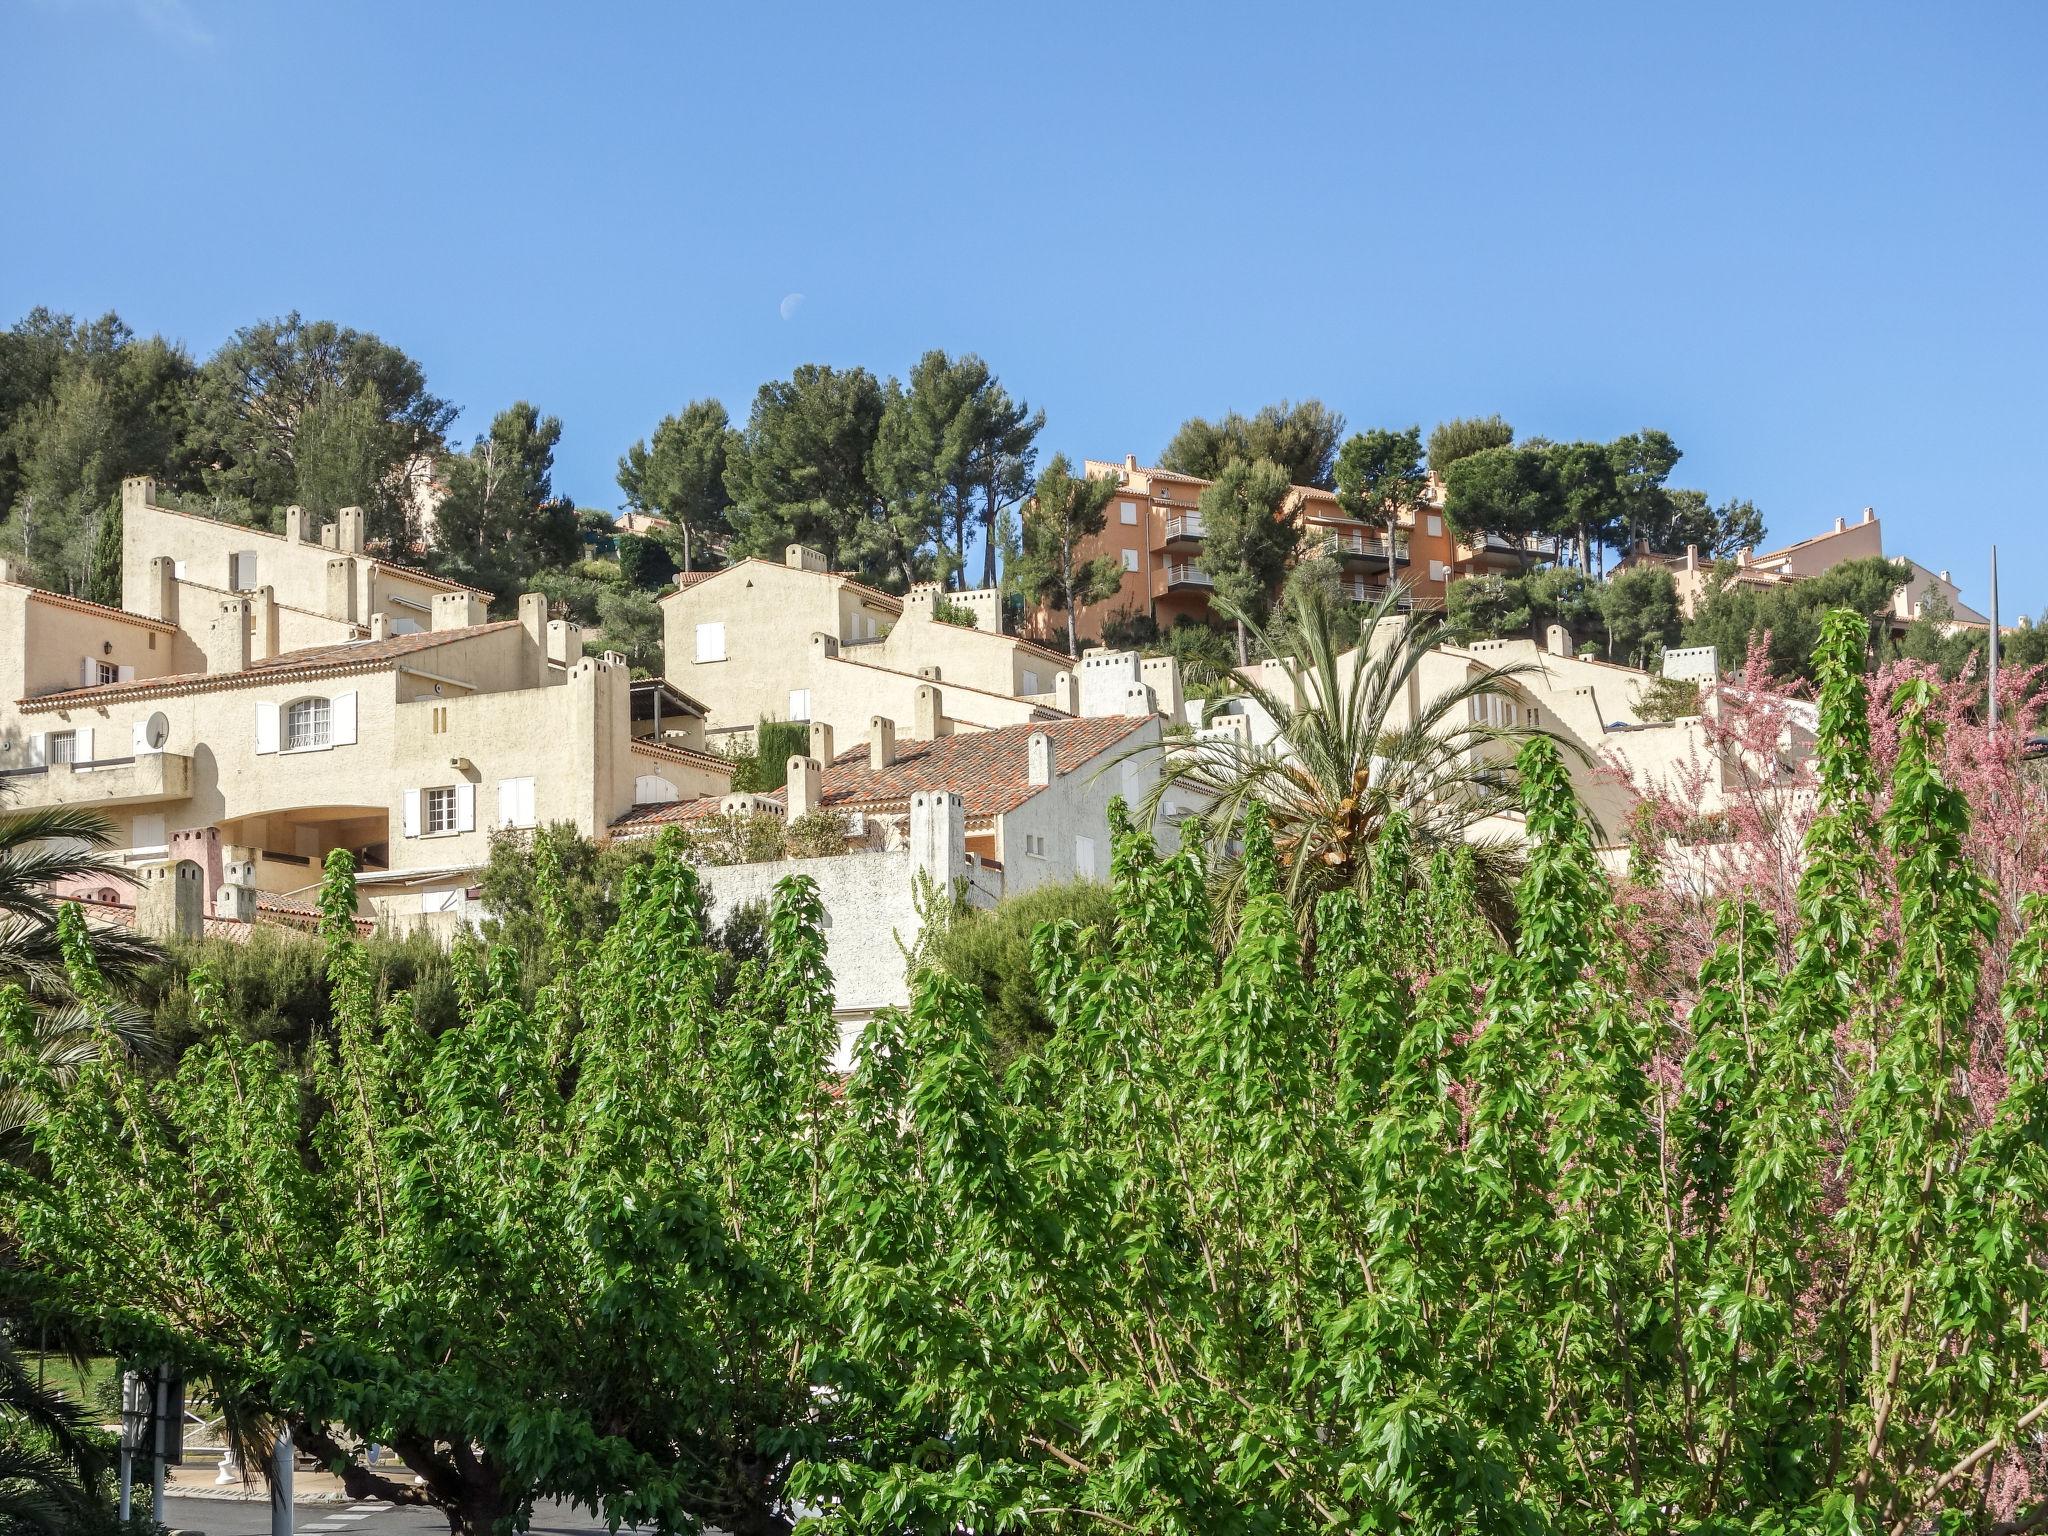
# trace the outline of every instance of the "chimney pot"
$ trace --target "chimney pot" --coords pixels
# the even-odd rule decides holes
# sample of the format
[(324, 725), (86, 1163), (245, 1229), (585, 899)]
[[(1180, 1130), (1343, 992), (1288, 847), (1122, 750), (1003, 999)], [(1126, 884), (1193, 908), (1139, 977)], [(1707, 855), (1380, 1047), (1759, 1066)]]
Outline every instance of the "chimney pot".
[(869, 770), (878, 772), (891, 766), (896, 760), (896, 732), (893, 720), (886, 717), (878, 716), (871, 718), (869, 736)]

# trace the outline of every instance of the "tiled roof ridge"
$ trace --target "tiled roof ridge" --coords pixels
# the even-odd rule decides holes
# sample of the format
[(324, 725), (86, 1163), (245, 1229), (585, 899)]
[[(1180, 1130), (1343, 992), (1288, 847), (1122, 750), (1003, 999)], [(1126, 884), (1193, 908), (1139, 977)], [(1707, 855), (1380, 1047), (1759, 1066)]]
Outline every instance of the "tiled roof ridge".
[[(518, 627), (516, 619), (457, 629), (386, 637), (381, 640), (357, 640), (310, 648), (252, 662), (248, 668), (233, 672), (181, 674), (66, 690), (19, 700), (18, 706), (28, 712), (218, 688), (223, 690), (284, 679), (342, 675), (378, 670), (407, 656), (457, 640)], [(338, 655), (328, 660), (292, 660), (351, 650), (356, 647), (378, 647), (374, 654)]]

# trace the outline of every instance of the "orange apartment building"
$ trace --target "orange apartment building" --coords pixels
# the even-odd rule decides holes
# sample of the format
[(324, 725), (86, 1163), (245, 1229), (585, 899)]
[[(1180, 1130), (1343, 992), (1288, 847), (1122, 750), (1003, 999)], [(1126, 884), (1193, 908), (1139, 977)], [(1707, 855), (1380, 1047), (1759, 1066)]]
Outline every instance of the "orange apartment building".
[[(1086, 460), (1084, 474), (1118, 479), (1118, 494), (1108, 505), (1103, 532), (1086, 543), (1086, 559), (1115, 556), (1125, 568), (1118, 593), (1077, 613), (1077, 630), (1086, 641), (1098, 638), (1106, 619), (1147, 614), (1164, 630), (1182, 616), (1209, 621), (1212, 580), (1200, 564), (1204, 530), (1197, 502), (1209, 481), (1156, 467), (1141, 467), (1133, 454), (1119, 462)], [(1426, 504), (1399, 529), (1390, 552), (1384, 525), (1362, 521), (1344, 511), (1333, 491), (1307, 486), (1294, 486), (1294, 514), (1301, 533), (1301, 556), (1327, 551), (1338, 561), (1347, 595), (1360, 602), (1377, 600), (1391, 581), (1405, 583), (1414, 604), (1441, 608), (1449, 580), (1474, 570), (1515, 566), (1519, 557), (1505, 546), (1474, 552), (1451, 538), (1440, 511)], [(1039, 616), (1050, 627), (1060, 627), (1052, 615)]]

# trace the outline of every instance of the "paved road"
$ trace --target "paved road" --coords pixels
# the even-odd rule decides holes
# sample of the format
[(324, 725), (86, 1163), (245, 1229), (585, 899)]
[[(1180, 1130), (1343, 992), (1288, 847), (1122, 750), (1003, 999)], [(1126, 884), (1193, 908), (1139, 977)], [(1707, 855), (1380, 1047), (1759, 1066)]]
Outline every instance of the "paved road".
[[(348, 1505), (301, 1505), (295, 1507), (295, 1536), (447, 1536), (447, 1521), (433, 1509), (398, 1508), (378, 1500)], [(167, 1523), (175, 1529), (203, 1532), (208, 1536), (270, 1536), (270, 1507), (267, 1501), (204, 1499), (169, 1497), (166, 1501)], [(537, 1536), (599, 1536), (607, 1530), (602, 1520), (588, 1512), (550, 1501), (537, 1507), (530, 1530)]]

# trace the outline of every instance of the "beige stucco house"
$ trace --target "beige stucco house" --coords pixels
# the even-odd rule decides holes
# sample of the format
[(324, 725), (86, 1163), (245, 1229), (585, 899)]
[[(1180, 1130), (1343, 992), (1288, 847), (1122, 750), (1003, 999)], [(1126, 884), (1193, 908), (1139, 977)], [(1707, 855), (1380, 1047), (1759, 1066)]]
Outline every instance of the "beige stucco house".
[[(762, 718), (828, 725), (842, 742), (862, 738), (875, 717), (892, 719), (904, 733), (920, 737), (1000, 728), (1087, 714), (1178, 713), (1181, 701), (1176, 665), (1169, 658), (1096, 660), (1092, 666), (1002, 631), (1000, 593), (942, 593), (935, 584), (919, 584), (901, 599), (830, 570), (818, 552), (792, 544), (781, 563), (751, 558), (719, 571), (691, 574), (663, 602), (666, 676), (708, 710), (711, 742), (749, 738)], [(920, 716), (920, 689), (943, 689), (943, 714)], [(939, 615), (941, 603), (974, 621), (959, 624)]]
[(113, 818), (124, 856), (137, 871), (186, 857), (198, 864), (206, 912), (303, 906), (333, 848), (357, 854), (365, 917), (445, 929), (475, 916), (473, 886), (493, 829), (565, 821), (594, 836), (636, 805), (716, 795), (730, 785), (731, 764), (704, 749), (702, 707), (660, 680), (634, 682), (622, 658), (586, 656), (578, 626), (549, 618), (544, 597), (523, 596), (515, 619), (488, 621), (485, 594), (362, 553), (360, 514), (344, 511), (317, 541), (294, 510), (283, 538), (154, 505), (147, 480), (124, 485), (124, 607), (117, 610), (26, 587), (0, 566), (0, 790), (10, 808), (84, 804)]

